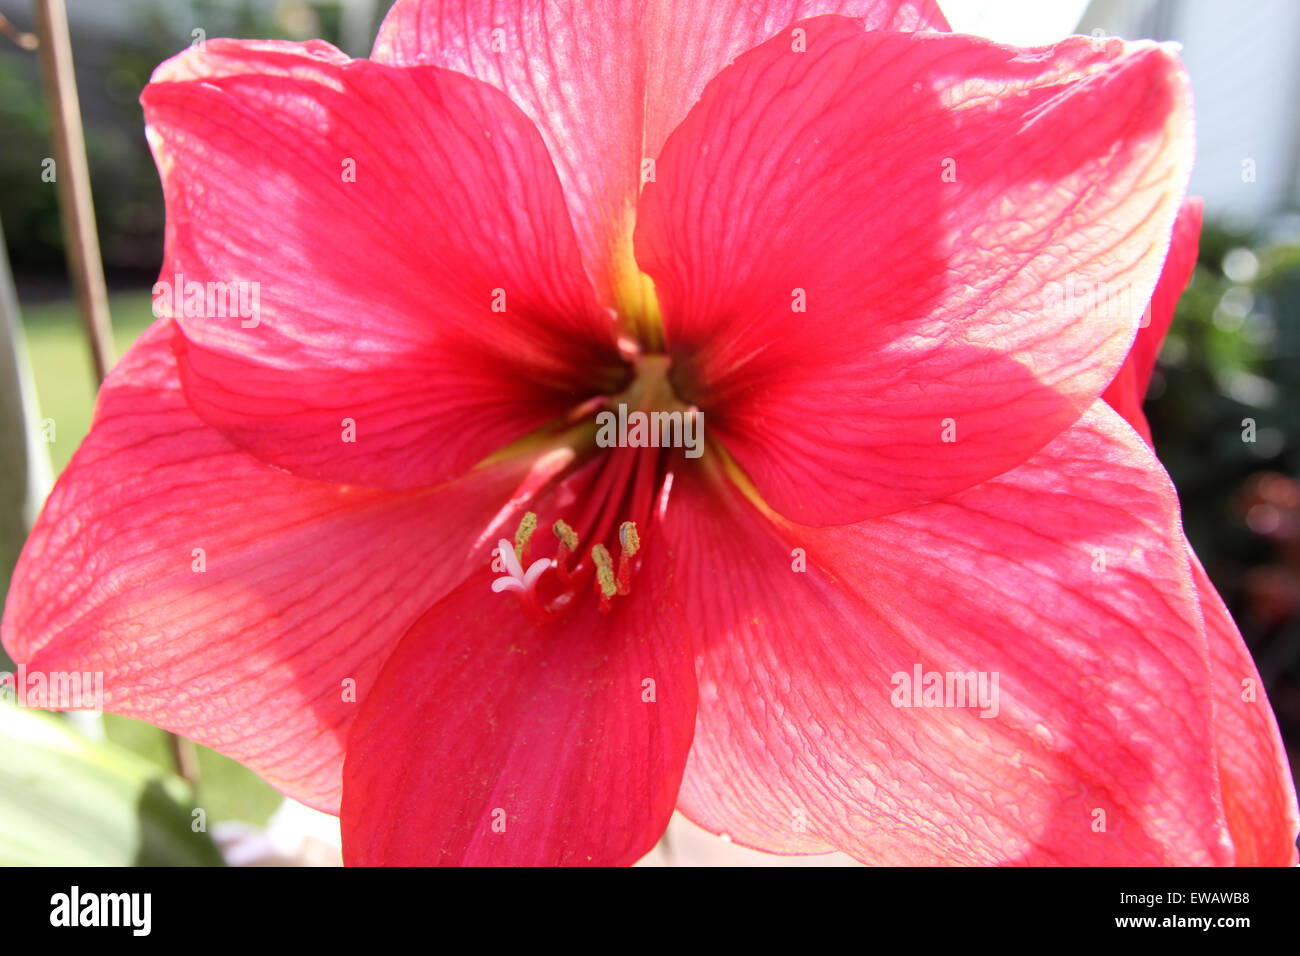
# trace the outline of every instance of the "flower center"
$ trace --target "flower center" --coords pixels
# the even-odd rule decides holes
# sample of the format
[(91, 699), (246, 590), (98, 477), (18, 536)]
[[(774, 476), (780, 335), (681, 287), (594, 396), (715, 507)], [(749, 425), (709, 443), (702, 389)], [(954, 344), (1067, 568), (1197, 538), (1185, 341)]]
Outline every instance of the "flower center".
[(698, 410), (684, 405), (674, 394), (668, 379), (669, 359), (663, 355), (628, 355), (637, 373), (626, 391), (587, 406), (596, 426), (594, 441), (590, 427), (583, 428), (582, 473), (573, 477), (576, 494), (551, 496), (567, 503), (556, 506), (552, 527), (557, 544), (553, 557), (531, 557), (539, 516), (530, 510), (520, 522), (513, 543), (499, 538), (492, 570), (500, 575), (491, 584), (493, 592), (513, 594), (526, 617), (537, 624), (550, 624), (565, 616), (588, 591), (595, 593), (601, 612), (608, 612), (618, 598), (628, 595), (648, 537), (653, 534), (656, 518), (666, 504), (675, 457), (699, 458), (703, 450), (703, 416)]

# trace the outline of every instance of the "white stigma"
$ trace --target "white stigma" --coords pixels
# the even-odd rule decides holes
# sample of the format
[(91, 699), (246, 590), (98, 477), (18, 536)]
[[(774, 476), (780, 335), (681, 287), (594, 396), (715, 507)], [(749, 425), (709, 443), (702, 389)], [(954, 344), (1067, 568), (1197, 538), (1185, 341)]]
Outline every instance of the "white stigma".
[(498, 539), (498, 553), (508, 573), (494, 580), (491, 586), (494, 593), (501, 593), (506, 591), (529, 592), (543, 572), (551, 567), (553, 563), (551, 559), (539, 559), (533, 562), (525, 573), (512, 545), (505, 539)]

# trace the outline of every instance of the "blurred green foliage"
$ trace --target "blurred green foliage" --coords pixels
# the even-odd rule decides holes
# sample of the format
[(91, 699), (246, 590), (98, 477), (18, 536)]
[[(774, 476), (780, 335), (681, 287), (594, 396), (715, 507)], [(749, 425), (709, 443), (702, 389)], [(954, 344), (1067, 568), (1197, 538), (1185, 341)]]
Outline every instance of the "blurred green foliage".
[(1286, 737), (1293, 747), (1300, 738), (1300, 534), (1300, 511), (1293, 508), (1300, 490), (1294, 479), (1300, 474), (1300, 261), (1300, 243), (1271, 241), (1208, 223), (1203, 230), (1198, 264), (1161, 352), (1145, 405), (1157, 451), (1179, 490), (1187, 534), (1251, 646)]
[(70, 717), (24, 709), (8, 702), (0, 703), (0, 865), (219, 865), (222, 859), (209, 834), (211, 815), (183, 780), (112, 741), (96, 740), (78, 729)]
[[(55, 475), (61, 472), (89, 429), (95, 393), (93, 368), (84, 330), (74, 301), (60, 300), (28, 307), (23, 314), (25, 336), (42, 419), (51, 419), (53, 441), (48, 444)], [(110, 307), (117, 351), (120, 356), (154, 320), (148, 291), (111, 296)]]

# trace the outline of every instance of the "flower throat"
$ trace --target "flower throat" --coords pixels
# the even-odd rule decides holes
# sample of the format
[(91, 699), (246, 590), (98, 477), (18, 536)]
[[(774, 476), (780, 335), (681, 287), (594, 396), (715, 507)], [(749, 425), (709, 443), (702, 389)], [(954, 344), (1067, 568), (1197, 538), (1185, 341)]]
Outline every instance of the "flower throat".
[(666, 503), (672, 475), (669, 458), (675, 448), (688, 459), (699, 458), (703, 450), (703, 415), (698, 409), (684, 405), (674, 394), (667, 378), (668, 357), (653, 355), (635, 357), (636, 376), (625, 392), (602, 401), (596, 414), (594, 443), (597, 459), (586, 467), (592, 468), (579, 514), (571, 522), (560, 517), (551, 524), (556, 542), (554, 557), (535, 556), (538, 514), (528, 511), (518, 525), (513, 545), (505, 538), (499, 539), (492, 570), (501, 576), (491, 583), (494, 593), (514, 593), (525, 616), (538, 625), (554, 623), (574, 608), (588, 588), (596, 594), (601, 612), (608, 612), (618, 598), (628, 595), (643, 555), (644, 537), (653, 534), (654, 518)]

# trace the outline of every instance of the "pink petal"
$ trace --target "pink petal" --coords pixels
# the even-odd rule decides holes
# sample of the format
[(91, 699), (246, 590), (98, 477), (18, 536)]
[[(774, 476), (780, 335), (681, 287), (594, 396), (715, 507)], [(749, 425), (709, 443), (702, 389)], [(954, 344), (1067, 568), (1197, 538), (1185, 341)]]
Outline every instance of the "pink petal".
[[(687, 613), (699, 631), (699, 720), (679, 806), (691, 819), (744, 845), (780, 852), (843, 850), (870, 863), (1206, 864), (1232, 860), (1215, 767), (1206, 646), (1197, 599), (1179, 537), (1175, 491), (1144, 445), (1112, 411), (1099, 402), (1083, 419), (1018, 469), (944, 501), (849, 527), (814, 529), (765, 518), (738, 493), (680, 481), (664, 529), (679, 559), (676, 578)], [(996, 714), (982, 718), (979, 707), (895, 707), (891, 697), (918, 665), (925, 672), (999, 674)], [(807, 572), (794, 571), (793, 548), (806, 549)]]
[(382, 24), (372, 56), (378, 61), (401, 64), (426, 63), (457, 69), (506, 91), (542, 131), (570, 201), (587, 267), (603, 296), (628, 308), (638, 286), (630, 238), (644, 160), (656, 157), (667, 137), (698, 98), (706, 83), (734, 58), (800, 18), (833, 11), (861, 18), (872, 28), (947, 30), (947, 25), (934, 0), (764, 0), (724, 5), (711, 0), (620, 0), (602, 4), (529, 0), (483, 3), (472, 0), (398, 0)]
[(506, 464), (427, 492), (395, 493), (297, 479), (243, 453), (193, 415), (183, 400), (169, 341), (174, 332), (165, 319), (152, 327), (111, 374), (102, 390), (93, 429), (56, 485), (20, 557), (5, 608), (2, 643), (11, 655), (34, 671), (103, 671), (106, 709), (174, 730), (240, 760), (284, 792), (321, 809), (338, 809), (344, 735), (359, 706), (347, 700), (345, 681), (356, 681), (355, 699), (363, 698), (387, 653), (416, 618), (471, 572), (487, 567), (489, 544), (474, 546), (475, 538), (516, 490), (522, 466)]
[[(1210, 648), (1223, 801), (1239, 865), (1294, 865), (1297, 859), (1296, 836), (1300, 825), (1294, 784), (1275, 718), (1264, 693), (1263, 684), (1242, 635), (1189, 543), (1188, 548)], [(1177, 301), (1190, 280), (1197, 260), (1203, 208), (1200, 197), (1185, 200), (1173, 231), (1169, 253), (1148, 312), (1149, 324), (1141, 328), (1129, 356), (1103, 397), (1151, 444), (1150, 431), (1142, 405), (1160, 347), (1172, 322)]]
[[(806, 524), (842, 523), (943, 497), (1021, 463), (1079, 416), (1115, 377), (1156, 281), (1191, 163), (1191, 119), (1186, 78), (1177, 58), (1164, 47), (1076, 37), (1050, 48), (1019, 50), (964, 36), (864, 32), (852, 21), (826, 16), (801, 23), (808, 50), (793, 53), (791, 35), (781, 35), (742, 57), (719, 76), (662, 151), (656, 180), (641, 195), (636, 238), (637, 259), (656, 283), (679, 394), (702, 405), (711, 426), (775, 509)], [(1099, 282), (1122, 293), (1076, 314), (1052, 296), (1067, 281), (1094, 289)]]
[(155, 299), (186, 333), (177, 350), (187, 398), (199, 416), (258, 457), (306, 477), (392, 488), (422, 487), (456, 476), (496, 449), (622, 379), (609, 314), (597, 305), (583, 269), (555, 172), (536, 129), (502, 94), (472, 79), (431, 67), (400, 69), (348, 59), (328, 45), (213, 40), (162, 65), (141, 97), (168, 204), (163, 283), (258, 282), (259, 311), (248, 318), (186, 316), (165, 289)]
[(668, 599), (664, 558), (653, 538), (629, 596), (616, 600), (610, 613), (602, 614), (589, 596), (563, 623), (539, 629), (525, 620), (513, 596), (490, 594), (486, 579), (469, 581), (411, 627), (365, 698), (349, 738), (342, 807), (344, 858), (349, 864), (493, 864), (498, 865), (629, 864), (648, 852), (663, 833), (674, 807), (694, 725), (695, 685), (689, 630)]
[(1238, 629), (1201, 564), (1188, 547), (1200, 599), (1211, 656), (1220, 777), (1226, 814), (1239, 865), (1268, 865), (1293, 866), (1297, 861), (1296, 841), (1300, 820), (1295, 787), (1277, 723), (1265, 694), (1261, 678)]
[(1149, 307), (1127, 359), (1102, 397), (1139, 431), (1148, 444), (1152, 443), (1149, 426), (1142, 410), (1143, 403), (1161, 344), (1173, 320), (1176, 304), (1191, 278), (1197, 261), (1204, 200), (1195, 196), (1184, 201), (1173, 229), (1169, 251)]

